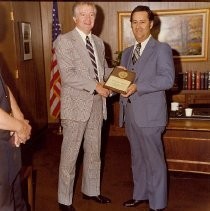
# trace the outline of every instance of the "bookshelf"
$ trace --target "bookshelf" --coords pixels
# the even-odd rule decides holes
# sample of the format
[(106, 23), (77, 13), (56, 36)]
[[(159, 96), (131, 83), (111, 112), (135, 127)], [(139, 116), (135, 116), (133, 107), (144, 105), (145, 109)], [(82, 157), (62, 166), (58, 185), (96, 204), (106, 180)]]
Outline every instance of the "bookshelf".
[(178, 83), (180, 88), (186, 90), (206, 90), (210, 89), (210, 71), (203, 72), (195, 71), (186, 71), (185, 73), (181, 73), (176, 76), (176, 79)]

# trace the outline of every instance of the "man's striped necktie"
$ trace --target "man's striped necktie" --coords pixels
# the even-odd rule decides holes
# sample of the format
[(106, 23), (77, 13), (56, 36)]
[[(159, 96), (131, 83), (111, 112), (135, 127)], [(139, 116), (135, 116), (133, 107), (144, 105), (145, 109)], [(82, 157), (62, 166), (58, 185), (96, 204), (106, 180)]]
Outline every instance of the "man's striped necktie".
[(88, 49), (89, 55), (91, 59), (92, 65), (93, 65), (96, 78), (97, 81), (99, 81), (99, 78), (97, 68), (96, 61), (94, 53), (94, 50), (92, 45), (90, 41), (88, 36), (86, 36), (86, 48)]
[(141, 43), (138, 43), (136, 46), (136, 47), (133, 53), (132, 60), (132, 61), (134, 65), (139, 58), (140, 56)]

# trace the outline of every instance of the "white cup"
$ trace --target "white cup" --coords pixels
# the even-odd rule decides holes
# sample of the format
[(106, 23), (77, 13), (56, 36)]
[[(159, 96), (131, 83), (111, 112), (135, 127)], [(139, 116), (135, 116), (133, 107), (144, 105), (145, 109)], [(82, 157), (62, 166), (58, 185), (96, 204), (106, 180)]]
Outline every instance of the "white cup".
[(171, 102), (171, 111), (175, 111), (179, 110), (179, 103), (177, 102)]
[(192, 116), (192, 113), (193, 109), (191, 108), (185, 108), (185, 115), (188, 117)]

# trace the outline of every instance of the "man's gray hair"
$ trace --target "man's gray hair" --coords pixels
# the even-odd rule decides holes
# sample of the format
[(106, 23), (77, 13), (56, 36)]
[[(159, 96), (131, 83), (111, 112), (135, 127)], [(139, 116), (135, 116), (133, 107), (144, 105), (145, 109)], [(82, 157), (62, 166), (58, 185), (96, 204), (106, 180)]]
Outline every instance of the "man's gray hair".
[(73, 17), (76, 17), (77, 12), (77, 8), (80, 6), (84, 5), (91, 6), (94, 10), (96, 16), (96, 14), (97, 10), (95, 4), (91, 2), (77, 2), (73, 5), (72, 9), (73, 15)]

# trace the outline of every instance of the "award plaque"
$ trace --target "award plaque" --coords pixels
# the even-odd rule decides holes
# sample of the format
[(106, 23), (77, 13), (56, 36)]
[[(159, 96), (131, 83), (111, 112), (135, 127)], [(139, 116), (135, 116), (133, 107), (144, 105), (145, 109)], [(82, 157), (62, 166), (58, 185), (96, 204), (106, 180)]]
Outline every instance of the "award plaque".
[(126, 94), (128, 88), (134, 80), (135, 78), (135, 72), (129, 71), (130, 70), (125, 70), (121, 68), (115, 67), (109, 76), (107, 81), (105, 82), (104, 87), (109, 89), (115, 92), (119, 93)]

